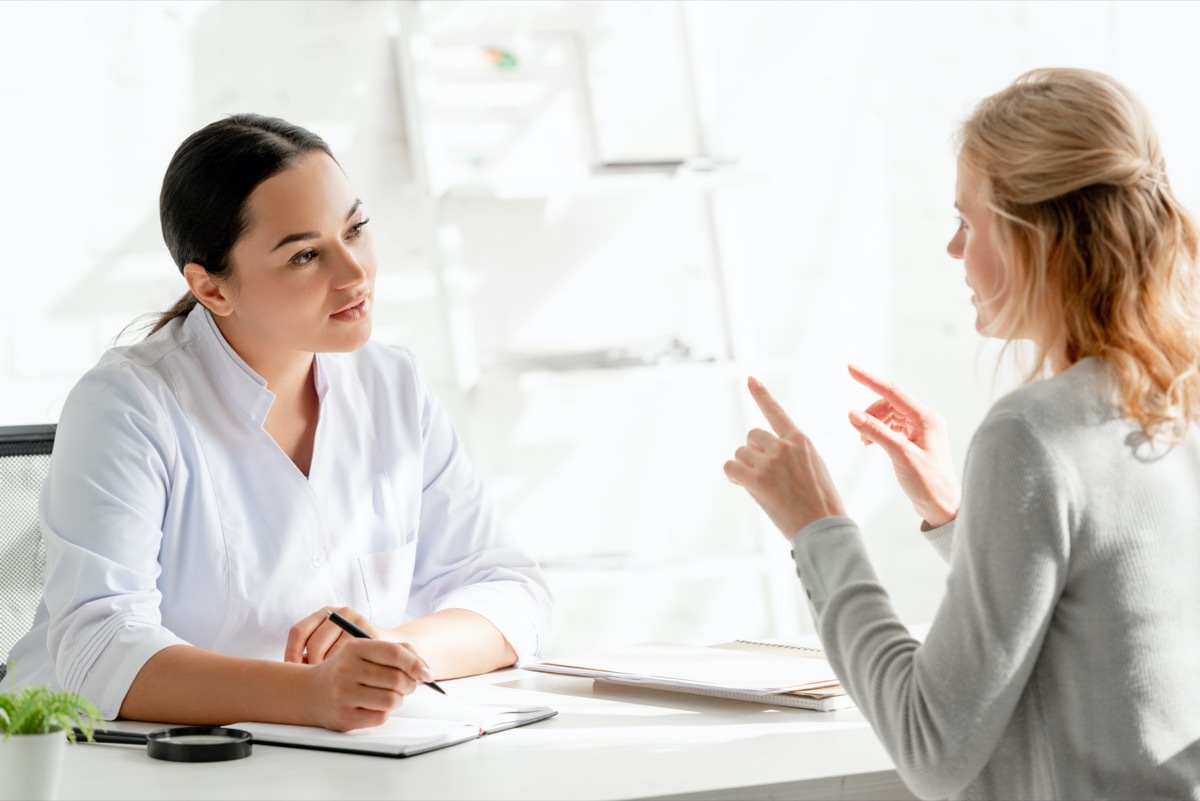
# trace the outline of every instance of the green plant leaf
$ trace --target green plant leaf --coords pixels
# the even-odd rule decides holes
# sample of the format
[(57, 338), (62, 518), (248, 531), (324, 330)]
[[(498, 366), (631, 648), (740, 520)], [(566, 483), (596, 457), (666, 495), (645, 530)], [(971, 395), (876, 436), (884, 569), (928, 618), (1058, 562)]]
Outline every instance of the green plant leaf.
[[(0, 731), (6, 740), (13, 735), (42, 734), (62, 729), (72, 743), (76, 741), (75, 728), (81, 730), (88, 741), (92, 741), (95, 728), (99, 725), (103, 728), (101, 715), (94, 705), (78, 693), (54, 690), (47, 685), (42, 687), (28, 687), (0, 694)], [(15, 665), (9, 661), (9, 677), (13, 676)]]

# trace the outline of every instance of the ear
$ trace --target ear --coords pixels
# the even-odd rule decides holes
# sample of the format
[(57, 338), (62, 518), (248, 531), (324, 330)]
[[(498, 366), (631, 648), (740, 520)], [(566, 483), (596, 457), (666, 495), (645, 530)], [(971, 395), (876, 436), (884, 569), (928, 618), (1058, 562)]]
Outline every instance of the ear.
[(183, 272), (192, 293), (213, 315), (224, 317), (232, 313), (233, 309), (232, 297), (227, 285), (222, 281), (208, 272), (202, 265), (193, 262), (185, 265)]

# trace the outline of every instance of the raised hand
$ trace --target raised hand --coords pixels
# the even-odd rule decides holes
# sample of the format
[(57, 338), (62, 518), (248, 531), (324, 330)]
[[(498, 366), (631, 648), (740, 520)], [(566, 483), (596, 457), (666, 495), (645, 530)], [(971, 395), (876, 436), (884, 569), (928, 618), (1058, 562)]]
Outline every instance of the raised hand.
[(788, 540), (811, 522), (826, 517), (845, 514), (841, 500), (823, 461), (810, 440), (799, 429), (761, 383), (750, 377), (748, 384), (751, 394), (775, 433), (756, 428), (748, 433), (747, 444), (737, 449), (734, 459), (725, 463), (724, 471), (732, 482), (745, 488)]
[(863, 412), (855, 410), (849, 413), (850, 422), (866, 444), (878, 443), (891, 460), (898, 482), (918, 513), (930, 527), (938, 527), (956, 517), (962, 493), (950, 454), (948, 436), (944, 421), (937, 412), (921, 404), (897, 387), (885, 382), (854, 366), (849, 366), (849, 372), (854, 379), (881, 396)]

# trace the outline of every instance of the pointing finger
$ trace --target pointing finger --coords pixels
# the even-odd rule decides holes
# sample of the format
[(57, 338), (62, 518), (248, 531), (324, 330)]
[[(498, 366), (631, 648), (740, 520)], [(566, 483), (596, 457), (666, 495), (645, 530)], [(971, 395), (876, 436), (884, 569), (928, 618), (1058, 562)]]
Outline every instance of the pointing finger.
[(776, 434), (782, 437), (788, 437), (800, 433), (799, 429), (765, 387), (752, 376), (748, 381), (748, 385), (753, 398)]
[(881, 380), (857, 367), (852, 365), (848, 365), (848, 370), (852, 378), (878, 394), (905, 412), (920, 416), (923, 412), (923, 406), (917, 401), (895, 385)]

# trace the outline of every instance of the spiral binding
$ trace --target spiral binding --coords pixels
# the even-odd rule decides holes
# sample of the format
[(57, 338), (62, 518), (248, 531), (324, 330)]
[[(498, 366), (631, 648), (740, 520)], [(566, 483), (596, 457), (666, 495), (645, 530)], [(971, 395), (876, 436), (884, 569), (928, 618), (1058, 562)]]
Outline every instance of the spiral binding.
[(824, 653), (822, 649), (781, 643), (775, 643), (738, 639), (737, 643), (759, 646), (771, 647), (804, 652), (824, 658)]

